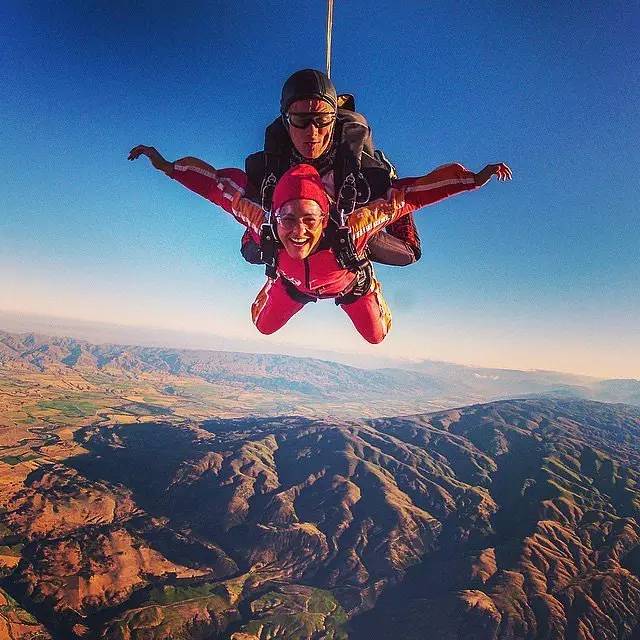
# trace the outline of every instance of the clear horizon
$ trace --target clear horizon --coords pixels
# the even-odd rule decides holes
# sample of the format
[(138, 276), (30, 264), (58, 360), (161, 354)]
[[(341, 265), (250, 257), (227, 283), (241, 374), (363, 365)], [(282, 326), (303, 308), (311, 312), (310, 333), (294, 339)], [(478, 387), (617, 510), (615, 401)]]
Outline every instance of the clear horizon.
[(335, 351), (310, 345), (302, 346), (284, 341), (273, 341), (266, 344), (258, 338), (231, 338), (211, 333), (185, 331), (169, 327), (141, 325), (128, 325), (79, 319), (74, 317), (54, 316), (39, 314), (25, 314), (0, 309), (0, 330), (12, 333), (31, 333), (47, 335), (48, 330), (52, 336), (75, 338), (93, 343), (111, 343), (174, 349), (201, 350), (275, 354), (306, 358), (318, 358), (361, 368), (382, 368), (390, 366), (399, 367), (426, 361), (478, 369), (516, 370), (526, 372), (546, 372), (579, 377), (588, 377), (596, 379), (627, 379), (640, 381), (640, 377), (607, 375), (595, 375), (579, 371), (560, 370), (541, 367), (526, 368), (514, 366), (473, 362), (459, 362), (436, 358), (427, 358), (412, 356), (392, 356), (354, 351)]
[[(364, 358), (428, 359), (499, 368), (556, 370), (608, 378), (640, 378), (640, 183), (631, 170), (640, 161), (640, 70), (636, 54), (640, 12), (635, 6), (562, 3), (505, 7), (473, 2), (460, 12), (411, 0), (396, 9), (388, 4), (336, 1), (332, 73), (339, 91), (351, 91), (372, 125), (375, 140), (405, 176), (421, 174), (445, 162), (459, 161), (476, 171), (488, 162), (507, 161), (515, 173), (511, 184), (495, 183), (424, 210), (416, 215), (425, 257), (407, 269), (376, 267), (394, 317), (394, 327), (382, 346), (364, 344), (349, 322), (331, 303), (310, 305), (275, 336), (261, 337), (250, 323), (249, 306), (264, 280), (263, 269), (244, 263), (238, 249), (242, 228), (217, 208), (154, 171), (145, 161), (127, 162), (128, 149), (139, 143), (154, 145), (170, 159), (195, 154), (217, 167), (242, 166), (245, 156), (261, 147), (265, 125), (277, 115), (280, 85), (294, 69), (324, 66), (324, 3), (263, 2), (245, 8), (232, 4), (195, 2), (183, 7), (146, 2), (86, 8), (62, 2), (44, 5), (11, 2), (0, 8), (0, 78), (9, 90), (0, 102), (4, 143), (0, 148), (5, 178), (0, 186), (0, 308), (20, 314), (46, 314), (80, 320), (208, 334), (275, 347), (355, 353)], [(354, 25), (369, 36), (353, 47)]]

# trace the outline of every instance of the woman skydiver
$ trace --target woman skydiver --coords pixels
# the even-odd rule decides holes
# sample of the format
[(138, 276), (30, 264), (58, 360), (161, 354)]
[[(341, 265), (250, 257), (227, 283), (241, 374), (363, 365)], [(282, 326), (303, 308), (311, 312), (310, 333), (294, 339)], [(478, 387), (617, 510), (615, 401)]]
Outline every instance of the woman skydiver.
[[(505, 163), (486, 165), (479, 173), (473, 173), (458, 163), (445, 165), (422, 177), (394, 180), (386, 195), (354, 210), (340, 228), (330, 216), (330, 203), (318, 171), (308, 164), (298, 164), (290, 168), (275, 185), (272, 201), (275, 223), (271, 225), (275, 243), (274, 277), (268, 278), (251, 307), (253, 323), (262, 334), (272, 334), (280, 328), (307, 303), (325, 298), (332, 299), (347, 313), (358, 332), (369, 342), (375, 344), (382, 342), (391, 327), (391, 315), (366, 253), (367, 242), (388, 225), (421, 208), (462, 192), (482, 187), (495, 175), (501, 181), (510, 180), (513, 174)], [(245, 197), (247, 175), (239, 169), (216, 170), (198, 158), (187, 157), (170, 163), (155, 148), (139, 145), (130, 150), (129, 161), (146, 155), (154, 167), (225, 210), (248, 229), (256, 243), (264, 243), (264, 225), (269, 222), (268, 216), (259, 205)], [(344, 252), (348, 244), (352, 250)]]

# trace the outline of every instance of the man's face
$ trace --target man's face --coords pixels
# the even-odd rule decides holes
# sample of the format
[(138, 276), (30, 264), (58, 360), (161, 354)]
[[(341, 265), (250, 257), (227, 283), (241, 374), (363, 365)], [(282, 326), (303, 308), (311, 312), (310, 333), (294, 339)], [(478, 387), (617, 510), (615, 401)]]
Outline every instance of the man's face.
[[(329, 103), (319, 99), (306, 99), (293, 102), (286, 113), (289, 118), (288, 131), (293, 144), (298, 152), (304, 157), (310, 159), (317, 159), (329, 148), (335, 123), (335, 110)], [(297, 120), (304, 125), (304, 115), (313, 116), (317, 114), (322, 119), (322, 113), (329, 122), (324, 126), (319, 126), (314, 122), (307, 120), (306, 125), (302, 128), (297, 127), (292, 124), (292, 115), (294, 124)], [(326, 114), (333, 114), (334, 118), (328, 118)]]
[(312, 200), (300, 199), (286, 202), (275, 215), (277, 223), (277, 232), (285, 250), (290, 257), (302, 260), (310, 255), (318, 245), (322, 236), (326, 216), (319, 204)]

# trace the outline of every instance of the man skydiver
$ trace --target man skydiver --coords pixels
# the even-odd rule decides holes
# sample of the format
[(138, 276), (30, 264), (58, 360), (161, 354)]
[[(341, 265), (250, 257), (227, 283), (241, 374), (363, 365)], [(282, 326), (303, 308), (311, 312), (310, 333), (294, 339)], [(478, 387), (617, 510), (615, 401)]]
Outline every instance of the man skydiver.
[[(250, 155), (245, 162), (245, 171), (248, 176), (246, 196), (270, 211), (270, 192), (281, 175), (293, 165), (302, 163), (314, 166), (321, 175), (326, 190), (333, 202), (339, 205), (345, 202), (336, 202), (345, 179), (351, 170), (357, 174), (358, 206), (385, 194), (395, 174), (392, 165), (378, 152), (374, 152), (369, 127), (364, 117), (352, 110), (340, 108), (340, 99), (332, 82), (327, 75), (315, 69), (303, 69), (292, 74), (283, 85), (280, 106), (280, 116), (267, 128), (264, 151)], [(368, 247), (370, 259), (387, 265), (402, 266), (416, 262), (421, 256), (420, 241), (413, 217), (410, 213), (372, 238)], [(242, 240), (242, 253), (246, 260), (255, 264), (262, 263), (260, 248), (253, 240), (250, 232), (246, 230)]]
[[(309, 302), (324, 298), (333, 299), (349, 316), (358, 332), (370, 343), (378, 344), (386, 337), (391, 325), (391, 315), (370, 263), (364, 258), (357, 269), (342, 267), (334, 220), (329, 217), (330, 203), (320, 175), (314, 167), (300, 163), (290, 168), (278, 182), (273, 192), (274, 230), (277, 237), (276, 276), (268, 279), (252, 305), (252, 320), (262, 334), (273, 334)], [(476, 174), (457, 164), (445, 165), (422, 177), (395, 180), (385, 196), (356, 209), (346, 221), (349, 240), (358, 256), (364, 256), (368, 242), (387, 226), (418, 209), (456, 194), (483, 186), (494, 174), (500, 181), (511, 180), (511, 169), (503, 163), (488, 165)], [(255, 243), (260, 243), (261, 229), (268, 217), (264, 209), (244, 196), (247, 183), (247, 175), (239, 169), (217, 170), (200, 160), (189, 157), (170, 163), (155, 148), (139, 145), (130, 150), (129, 159), (134, 160), (143, 155), (147, 156), (154, 167), (224, 209), (248, 229)]]

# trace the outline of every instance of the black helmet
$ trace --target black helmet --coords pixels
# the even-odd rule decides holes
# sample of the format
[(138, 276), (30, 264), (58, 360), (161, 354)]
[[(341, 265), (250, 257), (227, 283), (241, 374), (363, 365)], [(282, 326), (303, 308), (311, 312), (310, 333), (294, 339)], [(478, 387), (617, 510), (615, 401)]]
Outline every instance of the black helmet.
[(328, 76), (320, 71), (312, 69), (305, 69), (296, 72), (288, 78), (283, 87), (282, 91), (280, 108), (282, 115), (286, 113), (290, 105), (297, 100), (314, 98), (318, 98), (323, 100), (330, 104), (334, 109), (337, 109), (337, 92), (332, 82)]

